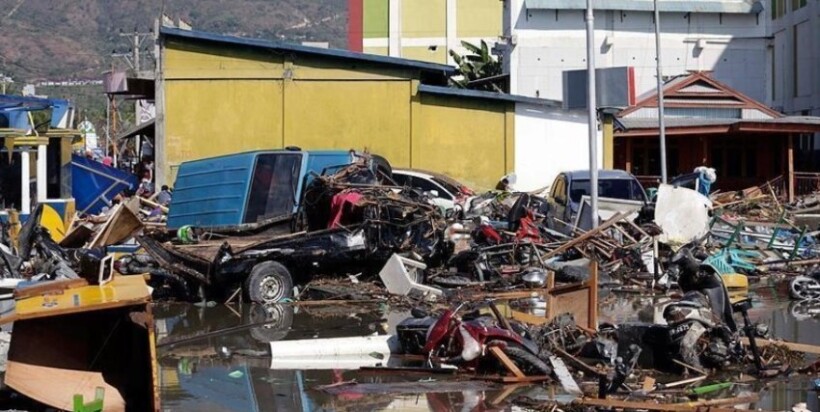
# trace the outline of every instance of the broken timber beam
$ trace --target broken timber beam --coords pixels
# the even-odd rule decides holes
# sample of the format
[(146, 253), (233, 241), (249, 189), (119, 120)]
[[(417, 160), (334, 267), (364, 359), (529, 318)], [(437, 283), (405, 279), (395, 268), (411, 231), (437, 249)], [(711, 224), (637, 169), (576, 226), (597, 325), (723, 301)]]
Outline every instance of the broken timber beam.
[[(820, 354), (820, 346), (784, 341), (778, 341), (763, 339), (755, 339), (757, 346), (762, 347), (777, 345), (783, 346), (792, 351), (813, 354)], [(742, 344), (749, 346), (749, 340), (745, 337), (741, 339)]]
[(744, 412), (740, 409), (728, 408), (721, 408), (721, 406), (728, 406), (755, 402), (760, 398), (756, 395), (742, 397), (718, 399), (683, 403), (669, 403), (665, 404), (659, 403), (640, 401), (628, 401), (615, 399), (582, 398), (577, 402), (582, 405), (624, 409), (627, 410), (642, 410), (666, 412), (695, 412), (699, 411), (720, 412)]
[(585, 233), (573, 239), (568, 241), (559, 247), (549, 252), (542, 256), (542, 259), (547, 259), (564, 252), (591, 238), (620, 221), (628, 214), (624, 212), (619, 212), (608, 220), (596, 228)]
[(512, 373), (515, 378), (525, 378), (526, 376), (508, 356), (497, 346), (491, 346), (489, 349), (492, 354), (497, 358), (510, 373)]

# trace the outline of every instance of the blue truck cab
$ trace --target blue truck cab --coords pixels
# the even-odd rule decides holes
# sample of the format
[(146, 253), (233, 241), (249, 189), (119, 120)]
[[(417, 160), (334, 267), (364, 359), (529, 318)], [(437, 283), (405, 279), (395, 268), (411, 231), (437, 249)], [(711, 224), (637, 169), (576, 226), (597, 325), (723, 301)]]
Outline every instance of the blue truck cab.
[(355, 153), (351, 151), (332, 150), (324, 151), (289, 149), (253, 151), (185, 162), (180, 165), (174, 186), (174, 191), (167, 218), (167, 228), (172, 229), (188, 226), (206, 228), (229, 227), (253, 224), (281, 217), (291, 217), (299, 208), (303, 190), (307, 187), (315, 176), (351, 164), (355, 159)]

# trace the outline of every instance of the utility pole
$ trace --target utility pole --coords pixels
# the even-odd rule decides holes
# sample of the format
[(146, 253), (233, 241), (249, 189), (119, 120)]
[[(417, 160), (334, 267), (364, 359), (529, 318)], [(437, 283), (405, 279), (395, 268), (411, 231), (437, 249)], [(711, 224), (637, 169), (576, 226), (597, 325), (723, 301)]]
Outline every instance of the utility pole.
[(0, 83), (2, 86), (2, 94), (6, 94), (6, 90), (7, 84), (13, 83), (13, 80), (9, 77), (1, 73), (0, 74)]
[(593, 0), (587, 0), (586, 12), (587, 68), (587, 92), (589, 140), (590, 195), (591, 219), (591, 227), (594, 228), (598, 226), (598, 170), (597, 147), (597, 111), (595, 75), (594, 48), (594, 29)]
[(660, 18), (658, 0), (654, 0), (655, 39), (656, 47), (656, 65), (657, 87), (658, 113), (660, 148), (660, 156), (661, 178), (662, 183), (667, 183), (667, 168), (666, 147), (665, 130), (664, 107), (663, 84), (661, 61), (660, 30)]
[(136, 73), (136, 75), (139, 75), (141, 67), (140, 47), (145, 39), (153, 36), (153, 31), (145, 32), (140, 32), (135, 26), (133, 33), (128, 33), (120, 31), (119, 35), (122, 37), (126, 37), (130, 36), (132, 44), (131, 49), (132, 56), (131, 57), (132, 61), (129, 63)]
[[(131, 60), (129, 64), (134, 71), (136, 76), (139, 77), (141, 73), (141, 62), (140, 49), (144, 40), (149, 37), (153, 38), (153, 28), (148, 32), (140, 32), (136, 26), (131, 34), (122, 31), (118, 34), (123, 37), (131, 37)], [(134, 100), (134, 125), (140, 124), (140, 100)], [(134, 143), (134, 152), (138, 159), (141, 151), (139, 137), (136, 137), (136, 141)], [(115, 165), (117, 162), (117, 153), (115, 153)]]

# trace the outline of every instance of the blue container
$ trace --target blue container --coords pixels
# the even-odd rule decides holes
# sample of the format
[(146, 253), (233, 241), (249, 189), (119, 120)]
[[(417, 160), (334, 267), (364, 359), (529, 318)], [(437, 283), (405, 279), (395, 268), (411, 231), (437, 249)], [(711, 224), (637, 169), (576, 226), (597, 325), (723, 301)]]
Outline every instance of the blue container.
[(76, 202), (76, 210), (81, 213), (99, 214), (106, 205), (107, 207), (115, 196), (125, 190), (135, 190), (138, 183), (137, 177), (133, 175), (112, 167), (107, 166), (99, 162), (80, 156), (72, 155), (71, 173), (72, 179), (72, 195)]

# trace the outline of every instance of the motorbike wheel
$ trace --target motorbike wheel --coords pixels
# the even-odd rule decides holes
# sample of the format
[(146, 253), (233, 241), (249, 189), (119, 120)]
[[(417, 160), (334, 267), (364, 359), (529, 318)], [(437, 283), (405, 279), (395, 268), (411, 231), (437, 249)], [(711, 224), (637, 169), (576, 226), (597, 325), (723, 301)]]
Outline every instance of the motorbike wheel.
[[(534, 354), (531, 353), (524, 348), (516, 344), (508, 342), (496, 345), (503, 349), (502, 350), (516, 365), (526, 376), (547, 376), (552, 374), (552, 369), (542, 360)], [(492, 341), (487, 346), (493, 346)]]
[(687, 332), (682, 341), (680, 348), (680, 352), (681, 360), (688, 365), (698, 369), (703, 370), (703, 366), (701, 361), (702, 345), (701, 341), (706, 332), (705, 328), (695, 323)]
[(789, 294), (793, 299), (802, 300), (808, 299), (820, 296), (820, 294), (816, 291), (820, 291), (820, 282), (810, 277), (804, 276), (797, 276), (789, 282)]

